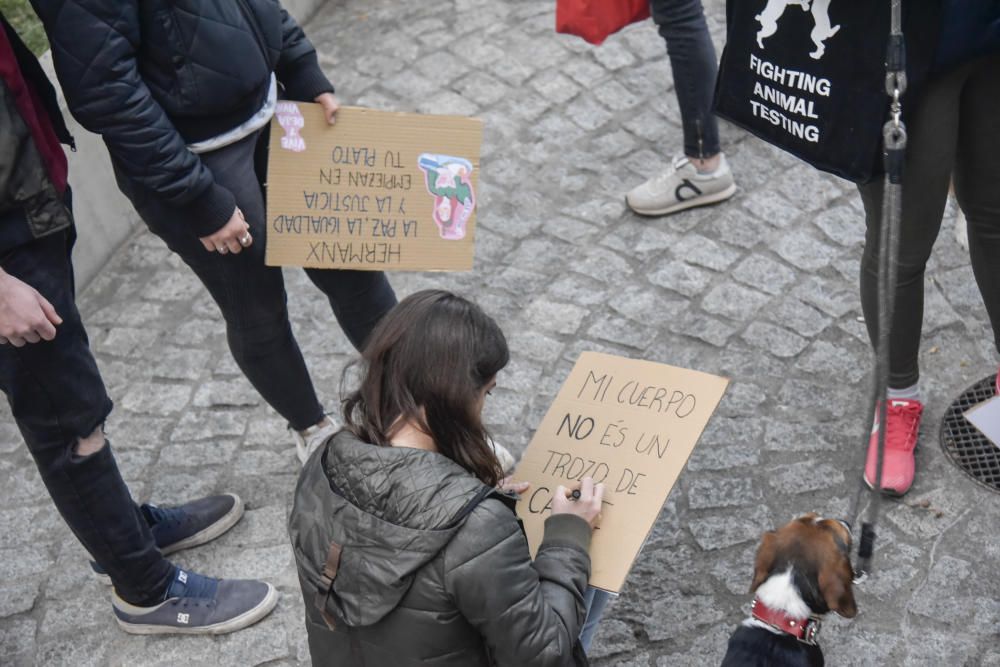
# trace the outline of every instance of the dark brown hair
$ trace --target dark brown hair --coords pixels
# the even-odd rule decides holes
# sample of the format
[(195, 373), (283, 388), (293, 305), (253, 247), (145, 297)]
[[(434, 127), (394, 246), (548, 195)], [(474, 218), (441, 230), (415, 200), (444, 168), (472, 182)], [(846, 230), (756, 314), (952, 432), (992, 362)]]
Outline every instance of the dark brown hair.
[(484, 386), (509, 362), (509, 352), (505, 337), (496, 322), (470, 301), (447, 291), (425, 290), (410, 295), (384, 316), (365, 344), (360, 361), (362, 376), (360, 386), (342, 401), (345, 427), (361, 439), (374, 445), (387, 446), (404, 421), (409, 421), (431, 437), (440, 453), (456, 462), (489, 486), (496, 486), (503, 474), (476, 405)]

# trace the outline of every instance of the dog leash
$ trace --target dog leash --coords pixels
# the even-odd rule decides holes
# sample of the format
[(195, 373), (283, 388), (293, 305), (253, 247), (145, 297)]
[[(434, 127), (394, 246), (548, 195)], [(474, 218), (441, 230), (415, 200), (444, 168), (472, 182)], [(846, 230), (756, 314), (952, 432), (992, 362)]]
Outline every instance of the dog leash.
[[(905, 49), (901, 17), (901, 0), (890, 0), (890, 30), (886, 56), (886, 92), (889, 97), (890, 118), (883, 126), (883, 155), (885, 171), (879, 249), (878, 286), (878, 334), (868, 419), (864, 424), (863, 451), (867, 453), (870, 436), (870, 424), (874, 423), (876, 407), (878, 411), (878, 436), (874, 494), (866, 519), (862, 524), (855, 578), (855, 583), (861, 583), (870, 573), (876, 535), (876, 528), (882, 500), (882, 477), (886, 436), (887, 392), (889, 370), (890, 334), (895, 303), (895, 291), (898, 269), (899, 232), (901, 216), (903, 171), (907, 134), (902, 118), (901, 98), (907, 87), (905, 68)], [(849, 516), (858, 517), (861, 499), (866, 487), (862, 479)]]

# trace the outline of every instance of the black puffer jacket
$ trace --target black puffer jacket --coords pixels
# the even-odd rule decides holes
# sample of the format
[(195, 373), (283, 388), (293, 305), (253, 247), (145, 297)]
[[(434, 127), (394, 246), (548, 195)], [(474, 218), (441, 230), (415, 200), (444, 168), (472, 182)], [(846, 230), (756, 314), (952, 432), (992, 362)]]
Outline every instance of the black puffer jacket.
[(213, 233), (229, 219), (236, 205), (232, 194), (219, 186), (197, 156), (187, 150), (186, 144), (215, 136), (239, 125), (261, 108), (274, 71), (288, 98), (307, 101), (334, 89), (319, 68), (314, 48), (277, 0), (31, 0), (46, 28), (58, 76), (71, 112), (85, 128), (102, 135), (117, 166), (130, 180), (162, 197), (169, 204), (178, 207), (200, 237)]
[[(305, 464), (298, 484), (288, 525), (306, 605), (306, 623), (314, 666), (417, 667), (537, 667), (587, 664), (577, 641), (584, 617), (583, 596), (589, 574), (590, 527), (579, 517), (561, 514), (547, 519), (544, 538), (534, 562), (513, 510), (495, 493), (476, 503), (489, 489), (450, 459), (430, 451), (369, 445), (342, 431)], [(340, 548), (338, 562), (329, 561), (332, 544)], [(335, 568), (332, 590), (322, 574)], [(336, 628), (331, 631), (323, 618), (324, 612)]]

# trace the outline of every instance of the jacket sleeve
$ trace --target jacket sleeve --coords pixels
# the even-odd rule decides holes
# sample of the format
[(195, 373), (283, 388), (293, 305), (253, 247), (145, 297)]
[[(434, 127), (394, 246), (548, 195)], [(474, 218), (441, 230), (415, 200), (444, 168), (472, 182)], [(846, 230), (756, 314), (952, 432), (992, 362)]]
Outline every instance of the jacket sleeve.
[(166, 203), (179, 209), (179, 219), (187, 220), (199, 237), (209, 235), (227, 223), (235, 208), (235, 198), (231, 192), (217, 184), (210, 170), (190, 151), (162, 108), (153, 98), (138, 70), (136, 54), (139, 44), (138, 0), (32, 0), (48, 34), (57, 74), (71, 112), (83, 127), (102, 136), (112, 156), (129, 179), (158, 194)]
[(284, 86), (288, 98), (293, 100), (311, 102), (319, 95), (326, 92), (334, 92), (333, 86), (320, 67), (315, 49), (295, 20), (282, 7), (282, 48), (276, 68), (276, 77)]
[(554, 667), (574, 664), (572, 653), (584, 620), (584, 593), (590, 573), (589, 543), (591, 529), (584, 520), (572, 515), (555, 515), (546, 521), (544, 538), (534, 562), (530, 558), (528, 545), (514, 515), (497, 501), (486, 500), (474, 511), (447, 549), (445, 557), (445, 583), (460, 612), (483, 636), (497, 667)]

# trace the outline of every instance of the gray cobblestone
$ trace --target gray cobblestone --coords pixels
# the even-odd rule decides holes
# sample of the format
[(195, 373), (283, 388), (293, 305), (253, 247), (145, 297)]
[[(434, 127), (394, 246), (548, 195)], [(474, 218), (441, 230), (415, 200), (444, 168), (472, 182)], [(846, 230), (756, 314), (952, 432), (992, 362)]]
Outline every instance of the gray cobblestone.
[(543, 97), (555, 104), (562, 104), (567, 102), (579, 93), (580, 87), (560, 72), (552, 71), (546, 71), (531, 81), (531, 86)]
[(658, 269), (650, 275), (649, 279), (652, 283), (690, 297), (700, 294), (711, 281), (711, 275), (703, 270), (680, 261), (674, 260), (660, 264)]
[(703, 299), (702, 308), (709, 313), (724, 316), (737, 321), (750, 321), (764, 305), (769, 302), (771, 297), (759, 291), (745, 287), (736, 283), (729, 282), (712, 288)]
[(0, 658), (6, 664), (19, 666), (33, 664), (35, 651), (35, 637), (37, 629), (36, 621), (31, 618), (18, 618), (5, 622), (0, 628)]
[(750, 509), (729, 509), (724, 513), (697, 518), (691, 518), (689, 524), (692, 535), (700, 548), (706, 551), (712, 551), (758, 539), (762, 532), (771, 528), (771, 519), (768, 508), (762, 505), (758, 505)]
[(714, 318), (697, 313), (686, 312), (668, 323), (667, 327), (673, 333), (696, 338), (716, 347), (723, 347), (735, 332), (736, 328)]
[(849, 186), (841, 180), (837, 186), (825, 175), (815, 170), (809, 169), (804, 169), (796, 165), (777, 177), (779, 191), (798, 209), (808, 211), (816, 211), (827, 207), (830, 201), (842, 195)]
[(674, 255), (690, 263), (697, 264), (718, 271), (725, 270), (738, 259), (739, 253), (697, 234), (689, 234), (679, 242), (674, 251)]
[(803, 493), (844, 485), (844, 475), (842, 471), (829, 464), (810, 461), (793, 464), (773, 467), (767, 482), (776, 493)]
[(38, 577), (0, 586), (0, 619), (31, 611), (38, 597), (42, 583), (42, 578)]
[(856, 210), (849, 206), (842, 205), (820, 211), (813, 222), (832, 240), (843, 246), (852, 247), (863, 245), (865, 236), (865, 224), (863, 216), (859, 216)]
[(793, 357), (803, 350), (809, 344), (808, 340), (786, 329), (764, 322), (751, 322), (743, 333), (743, 340), (778, 357)]
[(616, 81), (612, 81), (593, 90), (595, 97), (606, 107), (614, 111), (622, 111), (633, 108), (641, 102), (640, 98)]
[(585, 93), (578, 98), (575, 103), (566, 110), (567, 117), (584, 130), (589, 131), (597, 130), (611, 119), (612, 113), (594, 101), (590, 94)]
[(747, 479), (694, 479), (687, 488), (690, 508), (698, 510), (745, 506), (755, 504), (761, 497), (760, 491), (754, 488), (752, 480)]
[(735, 279), (745, 284), (772, 295), (781, 294), (786, 286), (795, 281), (796, 277), (794, 272), (786, 266), (769, 258), (755, 255), (747, 258), (735, 267), (733, 275)]
[(487, 106), (498, 102), (509, 94), (509, 89), (495, 78), (485, 73), (477, 72), (464, 77), (455, 83), (455, 87), (462, 96), (481, 106)]
[(464, 115), (471, 116), (476, 114), (479, 108), (476, 102), (450, 91), (443, 91), (420, 103), (417, 107), (417, 111), (421, 113), (452, 115)]
[(618, 41), (610, 41), (593, 50), (593, 54), (595, 59), (608, 70), (615, 70), (632, 65), (635, 61), (634, 56)]
[(775, 245), (775, 251), (785, 260), (804, 271), (815, 271), (829, 264), (836, 254), (835, 250), (805, 230), (794, 230), (781, 236)]
[(789, 204), (780, 196), (776, 197), (773, 192), (769, 192), (765, 190), (759, 190), (750, 194), (742, 200), (743, 206), (755, 216), (770, 225), (781, 228), (787, 227), (797, 220), (801, 214), (799, 210)]
[(798, 283), (794, 289), (793, 295), (833, 317), (838, 318), (853, 310), (860, 311), (860, 303), (857, 288), (851, 288), (841, 283), (837, 283), (814, 276), (812, 276)]
[(571, 334), (577, 331), (587, 314), (587, 310), (570, 304), (554, 302), (546, 299), (537, 299), (530, 304), (525, 312), (525, 318), (535, 327), (565, 334)]

